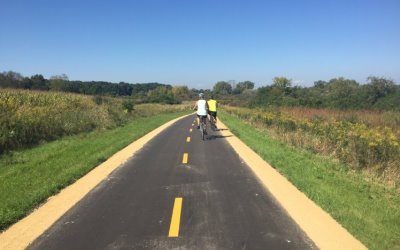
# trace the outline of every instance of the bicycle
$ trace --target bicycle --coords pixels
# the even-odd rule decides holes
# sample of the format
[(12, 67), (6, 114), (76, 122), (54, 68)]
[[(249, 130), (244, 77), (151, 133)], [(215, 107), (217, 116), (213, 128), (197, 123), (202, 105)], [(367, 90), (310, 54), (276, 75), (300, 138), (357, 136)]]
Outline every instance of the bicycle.
[(217, 127), (216, 126), (216, 118), (211, 114), (209, 114), (209, 116), (210, 126), (213, 131), (216, 131)]
[(200, 128), (199, 128), (201, 135), (202, 140), (205, 140), (205, 135), (207, 135), (207, 124), (206, 126), (207, 120), (207, 116), (200, 116), (200, 125), (199, 123)]

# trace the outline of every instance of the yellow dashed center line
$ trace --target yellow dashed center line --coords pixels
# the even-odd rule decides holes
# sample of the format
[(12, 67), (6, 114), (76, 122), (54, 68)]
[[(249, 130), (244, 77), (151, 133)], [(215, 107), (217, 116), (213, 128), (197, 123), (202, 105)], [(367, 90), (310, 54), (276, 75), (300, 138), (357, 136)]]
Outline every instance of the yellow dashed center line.
[(183, 156), (182, 162), (183, 164), (187, 164), (188, 162), (188, 153), (184, 153)]
[(169, 232), (169, 237), (177, 237), (179, 236), (179, 232), (180, 222), (181, 212), (183, 199), (182, 197), (179, 197), (175, 198), (171, 221)]
[[(180, 220), (182, 205), (183, 199), (182, 197), (178, 197), (176, 198), (175, 198), (171, 221), (168, 238), (169, 237), (178, 237), (179, 235)], [(182, 163), (187, 165), (188, 161), (188, 153), (184, 153), (183, 156)], [(191, 137), (187, 137), (186, 142), (190, 142), (191, 141)], [(196, 126), (195, 125), (196, 120), (195, 119), (192, 125), (192, 126)], [(194, 129), (190, 128), (190, 132), (194, 131), (192, 130)]]

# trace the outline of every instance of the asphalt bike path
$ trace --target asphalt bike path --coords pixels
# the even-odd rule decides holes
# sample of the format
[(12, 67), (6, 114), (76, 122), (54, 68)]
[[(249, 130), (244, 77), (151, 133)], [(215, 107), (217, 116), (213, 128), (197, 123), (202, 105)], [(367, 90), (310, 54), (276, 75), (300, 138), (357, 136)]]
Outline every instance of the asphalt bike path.
[(29, 246), (29, 249), (312, 249), (316, 247), (279, 205), (273, 197), (259, 182), (257, 178), (234, 151), (219, 132), (209, 131), (209, 138), (203, 142), (200, 137), (200, 133), (193, 124), (195, 116), (188, 116), (178, 121), (155, 137), (128, 161), (110, 175), (55, 223), (48, 230)]

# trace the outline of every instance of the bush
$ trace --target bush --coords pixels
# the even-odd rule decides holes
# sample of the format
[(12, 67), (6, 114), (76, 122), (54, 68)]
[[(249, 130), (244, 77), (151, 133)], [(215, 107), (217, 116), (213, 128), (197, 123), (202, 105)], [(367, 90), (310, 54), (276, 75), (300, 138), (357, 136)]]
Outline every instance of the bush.
[(134, 103), (132, 99), (128, 99), (124, 100), (122, 104), (123, 108), (125, 111), (130, 113), (131, 112), (134, 110)]

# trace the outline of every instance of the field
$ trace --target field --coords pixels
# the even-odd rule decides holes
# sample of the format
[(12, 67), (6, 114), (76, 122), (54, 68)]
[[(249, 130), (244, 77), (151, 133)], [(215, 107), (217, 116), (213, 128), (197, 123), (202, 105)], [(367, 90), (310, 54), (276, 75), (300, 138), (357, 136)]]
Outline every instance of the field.
[(361, 123), (366, 125), (369, 127), (374, 128), (378, 127), (382, 128), (386, 127), (391, 129), (394, 131), (398, 131), (400, 127), (400, 113), (396, 111), (382, 111), (360, 110), (349, 110), (323, 109), (310, 108), (298, 107), (282, 107), (277, 110), (290, 116), (294, 117), (298, 119), (305, 119), (312, 120), (319, 119), (327, 121), (332, 120), (341, 121), (345, 121), (353, 123)]
[(336, 159), (356, 170), (361, 170), (371, 177), (378, 177), (392, 186), (399, 187), (400, 183), (400, 113), (392, 112), (379, 113), (368, 111), (339, 111), (323, 109), (291, 108), (283, 108), (272, 110), (249, 109), (225, 106), (224, 111), (266, 131), (275, 138), (294, 146), (303, 148), (319, 154), (327, 155)]
[(99, 96), (89, 96), (73, 94), (54, 92), (26, 91), (22, 90), (0, 90), (0, 153), (10, 150), (24, 148), (48, 141), (49, 141), (68, 135), (72, 135), (92, 131), (96, 129), (108, 129), (120, 126), (138, 117), (149, 116), (159, 113), (180, 111), (187, 108), (185, 105), (177, 105), (173, 106), (163, 105), (134, 105), (133, 99), (125, 98), (115, 98)]
[(231, 115), (221, 110), (219, 116), (232, 132), (283, 175), (302, 192), (327, 212), (352, 234), (370, 249), (400, 249), (400, 197), (397, 189), (384, 185), (379, 181), (373, 181), (365, 178), (364, 174), (352, 170), (344, 164), (327, 156), (318, 155), (311, 151), (282, 142), (277, 135), (259, 125), (255, 126), (246, 120), (239, 119), (237, 115)]

